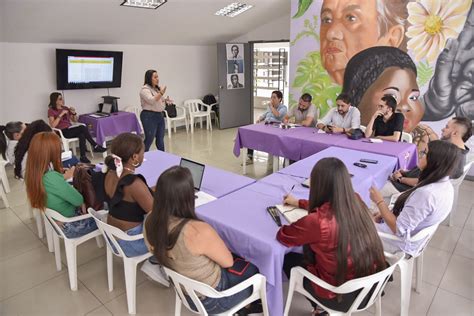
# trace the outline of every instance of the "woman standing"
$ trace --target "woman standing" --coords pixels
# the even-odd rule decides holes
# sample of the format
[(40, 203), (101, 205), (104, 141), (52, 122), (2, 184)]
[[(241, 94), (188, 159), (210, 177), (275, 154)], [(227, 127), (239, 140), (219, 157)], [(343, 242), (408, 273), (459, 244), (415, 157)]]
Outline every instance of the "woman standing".
[[(370, 275), (384, 269), (386, 265), (381, 241), (377, 234), (375, 226), (371, 221), (371, 216), (367, 207), (353, 190), (349, 173), (343, 162), (336, 158), (324, 158), (315, 165), (310, 176), (310, 191), (309, 200), (297, 200), (292, 195), (285, 196), (284, 203), (297, 207), (303, 208), (309, 211), (308, 215), (290, 225), (285, 225), (277, 232), (277, 240), (284, 245), (290, 247), (303, 246), (304, 254), (290, 253), (285, 256), (284, 263), (284, 271), (289, 279), (291, 269), (296, 266), (302, 266), (317, 277), (334, 286), (338, 286), (349, 280)], [(304, 288), (321, 302), (330, 308), (344, 313), (349, 309), (358, 293), (356, 292), (340, 295), (324, 289), (305, 279)], [(313, 316), (322, 312), (317, 305), (311, 302), (314, 308)]]
[(165, 122), (163, 112), (165, 108), (165, 103), (170, 101), (168, 96), (165, 100), (164, 96), (167, 88), (166, 86), (162, 87), (159, 86), (159, 77), (156, 70), (147, 70), (145, 74), (144, 85), (141, 89), (140, 94), (140, 99), (142, 110), (140, 117), (144, 129), (145, 137), (145, 151), (149, 151), (154, 137), (157, 150), (165, 151), (164, 144)]
[(106, 151), (106, 149), (96, 143), (91, 136), (86, 126), (80, 125), (73, 126), (72, 123), (76, 123), (78, 119), (78, 116), (74, 108), (65, 106), (63, 96), (57, 92), (50, 93), (50, 99), (48, 113), (49, 123), (51, 127), (61, 129), (61, 130), (65, 138), (79, 138), (80, 157), (80, 161), (84, 163), (90, 163), (90, 160), (86, 156), (86, 139), (93, 147), (94, 152), (99, 152), (101, 153)]

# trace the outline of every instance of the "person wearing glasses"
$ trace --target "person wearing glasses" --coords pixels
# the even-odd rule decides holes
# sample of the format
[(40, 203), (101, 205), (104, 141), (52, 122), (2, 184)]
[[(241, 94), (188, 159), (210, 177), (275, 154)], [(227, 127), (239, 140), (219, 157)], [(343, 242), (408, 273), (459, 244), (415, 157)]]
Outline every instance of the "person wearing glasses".
[(360, 128), (361, 115), (359, 110), (351, 105), (351, 100), (348, 94), (342, 93), (337, 96), (336, 102), (336, 107), (332, 109), (318, 122), (317, 127), (322, 130), (329, 133), (343, 133), (350, 132), (351, 130)]
[[(441, 136), (441, 140), (449, 142), (457, 146), (461, 152), (461, 159), (451, 175), (451, 179), (456, 179), (462, 176), (470, 149), (465, 144), (472, 135), (472, 123), (468, 118), (462, 117), (455, 117), (450, 120), (442, 130)], [(419, 183), (419, 178), (421, 171), (419, 167), (416, 167), (410, 170), (397, 170), (391, 175), (388, 182), (383, 188), (381, 192), (385, 200), (388, 200), (394, 194), (408, 190), (415, 186)], [(423, 149), (419, 154), (420, 159), (427, 155), (427, 149)]]
[(402, 113), (396, 112), (397, 102), (395, 98), (391, 95), (384, 95), (378, 103), (378, 109), (371, 118), (367, 126), (364, 136), (368, 138), (373, 137), (387, 141), (399, 142), (401, 139), (405, 117)]

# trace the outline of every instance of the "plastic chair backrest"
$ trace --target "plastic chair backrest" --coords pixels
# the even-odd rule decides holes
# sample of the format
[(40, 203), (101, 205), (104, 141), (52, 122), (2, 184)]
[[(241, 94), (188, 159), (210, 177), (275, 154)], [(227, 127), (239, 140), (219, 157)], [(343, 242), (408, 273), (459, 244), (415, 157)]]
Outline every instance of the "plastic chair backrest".
[[(207, 313), (199, 298), (197, 293), (198, 293), (207, 297), (216, 298), (224, 297), (224, 296), (208, 285), (191, 279), (180, 274), (168, 268), (163, 266), (163, 267), (171, 282), (174, 286), (176, 292), (180, 298), (182, 303), (191, 311), (195, 313), (207, 315)], [(192, 301), (196, 307), (197, 311), (190, 306), (186, 297), (185, 292)]]
[(360, 129), (363, 130), (361, 131), (365, 133), (366, 129), (366, 126), (360, 125)]
[(451, 182), (455, 190), (459, 190), (459, 187), (464, 179), (471, 168), (474, 162), (474, 161), (469, 161), (471, 162), (466, 163), (463, 170), (463, 174), (458, 178), (456, 179), (452, 179)]
[(184, 105), (187, 107), (191, 114), (192, 113), (196, 113), (201, 112), (199, 109), (199, 105), (203, 105), (202, 101), (199, 99), (192, 99), (184, 101)]
[(401, 140), (402, 142), (411, 143), (413, 142), (413, 138), (411, 134), (404, 132), (402, 132)]
[(92, 208), (88, 208), (88, 212), (92, 217), (95, 221), (98, 228), (103, 235), (108, 247), (109, 247), (113, 254), (120, 257), (127, 257), (123, 251), (120, 245), (117, 241), (117, 238), (122, 240), (126, 240), (131, 237), (118, 228), (110, 225), (101, 220), (98, 212)]

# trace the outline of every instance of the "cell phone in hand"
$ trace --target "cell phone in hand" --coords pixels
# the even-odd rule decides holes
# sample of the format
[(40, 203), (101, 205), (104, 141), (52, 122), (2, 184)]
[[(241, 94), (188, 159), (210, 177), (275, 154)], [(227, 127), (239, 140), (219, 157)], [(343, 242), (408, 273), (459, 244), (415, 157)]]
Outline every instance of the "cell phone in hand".
[(369, 159), (360, 159), (360, 162), (365, 163), (377, 164), (378, 162), (377, 160)]
[(354, 165), (361, 168), (367, 168), (367, 165), (362, 163), (355, 162)]
[(228, 268), (228, 271), (233, 274), (240, 276), (243, 275), (249, 266), (250, 262), (243, 260), (245, 259), (240, 258), (236, 258), (232, 267)]

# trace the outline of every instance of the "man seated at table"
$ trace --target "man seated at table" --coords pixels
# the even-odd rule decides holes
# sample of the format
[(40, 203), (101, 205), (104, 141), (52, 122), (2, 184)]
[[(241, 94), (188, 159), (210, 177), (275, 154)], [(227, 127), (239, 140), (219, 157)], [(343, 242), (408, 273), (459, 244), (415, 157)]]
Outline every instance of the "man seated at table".
[[(462, 154), (462, 158), (451, 176), (451, 179), (456, 179), (462, 176), (467, 159), (468, 154), (470, 150), (465, 144), (472, 135), (472, 123), (468, 118), (462, 117), (455, 117), (450, 120), (442, 130), (441, 139), (452, 143), (460, 149)], [(413, 187), (418, 184), (418, 180), (421, 170), (417, 167), (410, 170), (397, 170), (390, 176), (389, 180), (383, 188), (381, 192), (385, 200), (389, 200), (392, 195), (401, 192), (403, 192)], [(425, 155), (426, 151), (422, 151), (420, 154)]]
[(316, 107), (312, 103), (312, 97), (309, 93), (304, 93), (299, 100), (298, 106), (293, 106), (287, 113), (283, 121), (284, 123), (288, 123), (289, 120), (294, 117), (295, 123), (307, 127), (314, 127), (316, 122), (318, 118), (318, 111)]
[[(281, 91), (276, 90), (272, 92), (269, 107), (268, 105), (268, 110), (261, 115), (255, 123), (266, 122), (281, 122), (285, 116), (287, 112), (287, 107), (282, 103), (283, 99), (283, 95)], [(246, 165), (253, 164), (253, 155), (254, 149), (248, 149), (247, 156)], [(270, 164), (271, 160), (269, 155), (268, 163)]]
[(350, 132), (350, 130), (360, 128), (360, 111), (355, 107), (351, 105), (351, 101), (349, 95), (345, 93), (341, 93), (336, 100), (336, 107), (332, 109), (318, 122), (317, 127), (318, 128), (325, 131), (329, 133), (343, 133)]
[(397, 142), (401, 140), (402, 133), (403, 129), (404, 117), (403, 113), (396, 112), (397, 103), (394, 97), (390, 95), (384, 95), (378, 105), (378, 109), (371, 118), (365, 132), (365, 138), (373, 137), (384, 140)]

